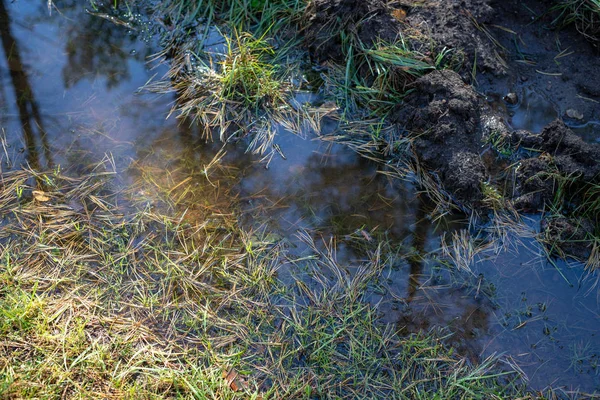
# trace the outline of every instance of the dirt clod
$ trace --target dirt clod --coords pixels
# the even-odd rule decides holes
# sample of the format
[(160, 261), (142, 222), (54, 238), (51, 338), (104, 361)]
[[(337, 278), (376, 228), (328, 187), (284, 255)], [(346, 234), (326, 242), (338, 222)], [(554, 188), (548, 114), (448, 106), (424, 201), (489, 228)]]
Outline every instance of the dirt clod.
[(484, 164), (478, 154), (469, 152), (456, 152), (453, 156), (444, 175), (444, 183), (446, 187), (451, 188), (454, 194), (461, 199), (468, 199), (472, 201), (477, 201), (482, 199), (481, 185), (485, 181), (486, 175), (486, 169)]
[(478, 69), (500, 76), (506, 72), (506, 67), (497, 47), (485, 33), (487, 23), (493, 23), (496, 19), (496, 12), (490, 5), (488, 0), (466, 0), (458, 1), (453, 0), (449, 1), (431, 1), (419, 2), (410, 9), (406, 20), (408, 24), (416, 30), (429, 37), (438, 48), (449, 48), (464, 55), (464, 72), (469, 72), (475, 63)]
[(476, 201), (481, 199), (481, 183), (485, 177), (485, 168), (479, 156), (481, 137), (479, 106), (477, 95), (454, 71), (435, 71), (415, 81), (415, 92), (408, 97), (405, 104), (399, 106), (393, 116), (394, 121), (420, 134), (414, 142), (415, 152), (421, 161), (429, 168), (438, 172), (449, 191), (461, 201)]
[(579, 120), (583, 120), (584, 117), (583, 114), (578, 111), (574, 109), (568, 109), (565, 113), (565, 114), (567, 117)]
[(593, 234), (594, 234), (594, 225), (590, 220), (582, 218), (570, 218), (562, 216), (552, 217), (543, 219), (541, 225), (543, 238), (552, 253), (562, 257), (568, 255), (576, 258), (580, 260), (584, 260), (588, 258), (591, 251)]
[(509, 93), (504, 97), (505, 102), (511, 105), (516, 105), (518, 102), (519, 101), (518, 96), (516, 93), (513, 92)]
[(305, 38), (310, 55), (316, 62), (323, 62), (329, 60), (341, 62), (345, 59), (345, 53), (350, 43), (344, 43), (342, 35), (353, 36), (367, 46), (374, 44), (379, 40), (386, 40), (392, 43), (399, 36), (400, 28), (400, 22), (392, 15), (392, 11), (384, 0), (314, 0), (307, 12), (307, 26)]
[(570, 129), (560, 120), (556, 120), (546, 126), (541, 133), (543, 144), (540, 149), (553, 155), (558, 169), (561, 173), (572, 176), (577, 175), (587, 181), (596, 181), (600, 174), (600, 145), (587, 143), (585, 142)]

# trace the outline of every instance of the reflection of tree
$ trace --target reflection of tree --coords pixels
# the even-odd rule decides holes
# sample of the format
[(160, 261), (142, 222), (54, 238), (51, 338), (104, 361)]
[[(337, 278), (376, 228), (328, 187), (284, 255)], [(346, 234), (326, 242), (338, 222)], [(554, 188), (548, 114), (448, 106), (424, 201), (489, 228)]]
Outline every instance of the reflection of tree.
[(178, 131), (180, 142), (181, 142), (182, 152), (180, 159), (180, 162), (184, 165), (189, 164), (192, 160), (196, 161), (196, 151), (197, 145), (196, 141), (199, 136), (195, 136), (194, 128), (198, 127), (194, 122), (187, 118), (178, 121)]
[(37, 103), (34, 98), (34, 94), (29, 83), (28, 77), (24, 69), (18, 44), (11, 33), (10, 26), (11, 21), (4, 3), (4, 0), (0, 0), (0, 35), (4, 52), (10, 72), (11, 82), (13, 86), (15, 93), (17, 107), (25, 141), (28, 150), (29, 162), (34, 169), (38, 169), (41, 167), (39, 159), (38, 149), (36, 145), (36, 132), (40, 140), (49, 167), (52, 167), (52, 156), (47, 141), (47, 137)]
[[(114, 22), (127, 20), (124, 16), (131, 11), (118, 11), (109, 6), (103, 6), (98, 2), (94, 3), (98, 7), (103, 7), (97, 12), (89, 13), (85, 12), (85, 7), (90, 5), (87, 1), (75, 0), (62, 0), (53, 4), (59, 11), (52, 14), (66, 38), (66, 46), (65, 50), (68, 60), (62, 71), (65, 86), (69, 88), (89, 76), (105, 76), (109, 89), (130, 78), (128, 59), (134, 58), (141, 60), (153, 52), (149, 45), (145, 47), (145, 54), (131, 54), (132, 44), (137, 43), (139, 35), (149, 36), (148, 25), (144, 25), (143, 29), (136, 31)], [(37, 14), (29, 23), (39, 23), (49, 20), (46, 0), (37, 3)], [(141, 17), (136, 17), (136, 23), (141, 23)], [(113, 22), (105, 18), (115, 18)], [(35, 6), (22, 4), (30, 8)]]
[[(63, 0), (52, 3), (58, 10), (52, 13), (52, 18), (60, 29), (61, 35), (65, 35), (65, 53), (68, 59), (62, 71), (65, 87), (69, 88), (87, 77), (93, 77), (102, 76), (106, 77), (108, 87), (112, 88), (130, 77), (129, 68), (127, 60), (133, 58), (142, 60), (153, 52), (148, 45), (144, 54), (131, 54), (132, 44), (137, 43), (139, 31), (133, 31), (129, 35), (128, 28), (100, 17), (97, 15), (109, 15), (117, 20), (124, 20), (125, 18), (116, 14), (120, 13), (108, 6), (103, 7), (96, 15), (84, 12), (89, 1), (73, 0)], [(18, 5), (36, 11), (28, 17), (27, 26), (48, 22), (49, 18), (46, 0), (25, 4)], [(95, 2), (96, 6), (100, 7), (101, 3)]]
[(81, 12), (81, 2), (77, 0), (71, 5), (63, 3), (64, 8), (75, 8), (77, 12), (77, 23), (69, 23), (66, 31), (67, 39), (66, 52), (68, 60), (63, 70), (63, 79), (67, 88), (72, 86), (90, 74), (99, 75), (106, 77), (108, 88), (115, 87), (122, 81), (130, 77), (127, 60), (131, 55), (125, 49), (136, 39), (134, 35), (128, 35), (125, 27), (119, 26), (105, 19)]
[(413, 236), (413, 247), (416, 253), (416, 256), (411, 257), (409, 261), (410, 265), (410, 272), (409, 279), (407, 303), (412, 303), (419, 286), (419, 280), (423, 271), (423, 256), (425, 253), (425, 245), (429, 226), (429, 222), (426, 218), (427, 214), (424, 202), (423, 195), (418, 195), (418, 204), (416, 216), (415, 228)]
[(7, 125), (9, 109), (9, 95), (6, 93), (4, 85), (2, 85), (4, 77), (0, 70), (0, 128)]
[[(343, 237), (363, 228), (369, 230), (377, 226), (381, 229), (392, 228), (392, 222), (405, 211), (404, 205), (395, 199), (386, 198), (390, 185), (385, 176), (377, 173), (373, 164), (338, 145), (334, 148), (324, 148), (315, 142), (292, 138), (286, 145), (282, 145), (284, 154), (288, 152), (289, 160), (283, 160), (277, 153), (267, 172), (261, 165), (252, 168), (246, 178), (249, 193), (243, 193), (247, 196), (258, 193), (269, 202), (276, 204), (281, 211), (289, 210), (295, 214), (289, 215), (291, 224), (288, 228), (281, 224), (280, 228), (295, 230), (301, 226), (310, 230), (315, 229), (324, 234), (329, 233)], [(305, 154), (311, 152), (310, 156), (294, 158), (294, 153)], [(394, 230), (402, 231), (403, 227), (397, 226)], [(282, 224), (281, 218), (272, 218)]]
[(465, 294), (465, 292), (453, 285), (436, 287), (422, 281), (424, 275), (427, 237), (431, 224), (427, 217), (430, 208), (427, 198), (423, 195), (417, 195), (418, 199), (412, 243), (416, 255), (409, 258), (410, 271), (407, 290), (406, 304), (410, 306), (405, 314), (401, 316), (397, 323), (399, 332), (403, 334), (408, 334), (427, 330), (434, 326), (447, 327), (452, 334), (447, 340), (461, 355), (477, 359), (481, 353), (479, 336), (488, 332), (490, 325), (489, 319), (491, 310), (491, 305)]

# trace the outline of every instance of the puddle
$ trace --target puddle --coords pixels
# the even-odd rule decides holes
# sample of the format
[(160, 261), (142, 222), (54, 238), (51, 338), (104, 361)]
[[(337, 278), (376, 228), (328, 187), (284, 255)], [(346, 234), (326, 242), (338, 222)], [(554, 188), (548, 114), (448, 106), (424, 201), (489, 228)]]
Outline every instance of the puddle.
[(503, 98), (504, 96), (493, 93), (487, 94), (488, 99), (495, 110), (506, 116), (506, 122), (515, 130), (527, 130), (534, 133), (540, 133), (547, 124), (553, 121), (559, 116), (555, 106), (548, 100), (541, 95), (530, 88), (525, 87), (516, 91), (517, 101), (515, 104), (508, 104)]
[[(151, 54), (150, 48), (125, 29), (106, 20), (85, 13), (78, 2), (61, 6), (61, 16), (56, 13), (50, 19), (46, 6), (29, 2), (10, 3), (7, 16), (3, 16), (2, 33), (5, 46), (0, 63), (0, 98), (1, 122), (6, 143), (6, 153), (14, 165), (25, 163), (45, 170), (59, 164), (64, 167), (94, 159), (109, 151), (117, 158), (134, 157), (136, 143), (147, 144), (164, 129), (175, 126), (174, 121), (164, 122), (171, 99), (134, 94), (152, 75), (164, 73), (160, 70), (149, 71), (144, 59)], [(11, 49), (10, 60), (6, 59), (6, 47)]]
[(572, 123), (568, 122), (567, 125), (577, 134), (585, 141), (589, 143), (600, 143), (600, 121), (589, 121), (585, 123)]
[[(571, 118), (566, 117), (566, 112), (561, 116), (558, 111), (558, 107), (542, 95), (530, 88), (524, 87), (515, 92), (518, 100), (516, 104), (509, 104), (504, 100), (504, 96), (496, 93), (487, 93), (486, 95), (489, 103), (494, 110), (505, 116), (507, 124), (514, 130), (527, 130), (534, 133), (540, 133), (546, 125), (560, 117), (564, 117), (563, 119), (568, 126), (585, 141), (589, 143), (600, 143), (600, 121), (588, 121)], [(567, 110), (572, 112), (575, 110)]]
[[(391, 180), (378, 172), (377, 167), (341, 145), (333, 145), (316, 139), (311, 132), (293, 134), (281, 127), (277, 143), (282, 152), (275, 152), (268, 166), (245, 152), (244, 144), (228, 145), (222, 163), (235, 174), (234, 186), (243, 208), (244, 223), (269, 235), (275, 241), (285, 241), (292, 257), (307, 252), (297, 234), (306, 231), (319, 243), (335, 240), (338, 260), (351, 270), (365, 259), (364, 247), (374, 246), (377, 237), (384, 237), (396, 248), (413, 254), (398, 253), (388, 261), (380, 282), (374, 282), (368, 300), (379, 307), (382, 321), (393, 324), (403, 333), (438, 325), (447, 326), (458, 349), (474, 358), (500, 352), (515, 359), (530, 378), (531, 386), (538, 389), (551, 385), (600, 391), (600, 371), (597, 367), (600, 350), (600, 299), (592, 281), (585, 281), (581, 265), (549, 264), (533, 240), (524, 238), (509, 252), (479, 255), (473, 274), (451, 275), (443, 270), (433, 256), (439, 256), (444, 229), (449, 236), (458, 230), (442, 228), (428, 218), (428, 205), (408, 183)], [(50, 16), (45, 3), (26, 1), (12, 3), (0, 0), (0, 15), (3, 50), (0, 59), (0, 111), (2, 172), (25, 164), (42, 169), (57, 167), (75, 171), (111, 153), (127, 184), (137, 179), (128, 169), (135, 162), (186, 165), (178, 170), (180, 183), (186, 179), (186, 174), (211, 160), (221, 147), (220, 143), (204, 144), (197, 129), (174, 119), (166, 119), (173, 97), (136, 93), (152, 76), (164, 74), (164, 68), (150, 69), (145, 60), (153, 49), (123, 27), (86, 13), (78, 2), (61, 3), (61, 13)], [(532, 92), (524, 91), (511, 119), (511, 127), (537, 132), (558, 115), (550, 104)], [(288, 263), (279, 270), (282, 280), (290, 272)], [(313, 101), (311, 94), (299, 94), (299, 102)], [(223, 45), (213, 35), (215, 47)], [(212, 200), (199, 196), (197, 203)]]
[[(600, 355), (600, 341), (597, 335), (600, 330), (600, 299), (597, 290), (595, 277), (589, 277), (577, 263), (569, 264), (561, 262), (554, 265), (548, 261), (538, 243), (534, 239), (514, 238), (516, 245), (511, 251), (489, 255), (476, 265), (474, 272), (483, 274), (488, 282), (494, 282), (495, 292), (494, 300), (499, 306), (495, 311), (495, 320), (501, 323), (499, 327), (496, 322), (487, 337), (480, 337), (480, 342), (484, 347), (486, 353), (509, 351), (514, 360), (526, 371), (533, 387), (541, 388), (547, 385), (588, 388), (597, 391), (600, 387), (600, 372), (597, 368), (597, 359)], [(540, 224), (536, 217), (526, 223), (532, 230)]]

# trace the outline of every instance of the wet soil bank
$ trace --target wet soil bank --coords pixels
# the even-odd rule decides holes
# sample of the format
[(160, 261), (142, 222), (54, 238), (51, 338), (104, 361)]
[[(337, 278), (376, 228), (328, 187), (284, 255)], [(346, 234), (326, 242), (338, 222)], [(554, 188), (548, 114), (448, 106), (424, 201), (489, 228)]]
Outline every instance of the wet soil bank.
[[(413, 91), (391, 113), (390, 120), (414, 137), (413, 149), (417, 159), (434, 175), (457, 204), (484, 213), (490, 207), (489, 193), (500, 193), (506, 206), (524, 212), (543, 212), (545, 216), (541, 224), (547, 239), (567, 254), (582, 259), (587, 258), (599, 229), (596, 211), (581, 209), (600, 183), (600, 144), (584, 140), (570, 128), (595, 126), (600, 116), (600, 59), (596, 41), (586, 39), (572, 26), (557, 30), (556, 13), (549, 8), (556, 3), (545, 1), (488, 1), (484, 0), (411, 2), (400, 1), (389, 4), (380, 0), (316, 0), (309, 13), (308, 42), (311, 55), (317, 62), (340, 61), (344, 55), (343, 41), (333, 31), (352, 32), (363, 44), (372, 45), (379, 39), (392, 40), (400, 37), (422, 55), (426, 47), (438, 52), (452, 48), (453, 69), (433, 71), (408, 84)], [(524, 93), (535, 93), (555, 113), (541, 131), (523, 130), (513, 118), (518, 109), (531, 107), (524, 100)], [(501, 98), (502, 107), (498, 107), (490, 99)], [(592, 131), (591, 138), (598, 137), (597, 131)]]

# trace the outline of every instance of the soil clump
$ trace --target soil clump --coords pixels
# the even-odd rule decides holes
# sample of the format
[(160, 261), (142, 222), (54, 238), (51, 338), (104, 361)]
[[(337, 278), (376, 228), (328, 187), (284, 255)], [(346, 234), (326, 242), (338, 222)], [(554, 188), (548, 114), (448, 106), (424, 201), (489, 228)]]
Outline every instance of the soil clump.
[(466, 76), (470, 72), (468, 68), (475, 62), (480, 70), (490, 72), (495, 75), (503, 75), (506, 71), (506, 66), (490, 39), (481, 27), (495, 22), (495, 11), (486, 0), (440, 1), (431, 0), (423, 2), (404, 2), (411, 5), (407, 7), (406, 25), (411, 29), (429, 38), (438, 50), (445, 48), (453, 50), (460, 53), (462, 62), (461, 72)]
[(422, 2), (402, 1), (391, 3), (380, 0), (315, 0), (307, 12), (307, 25), (305, 33), (305, 41), (312, 59), (317, 62), (332, 61), (342, 62), (345, 58), (345, 51), (348, 46), (344, 39), (354, 38), (364, 45), (369, 46), (381, 40), (391, 43), (401, 39), (412, 50), (439, 53), (444, 49), (453, 51), (455, 61), (465, 78), (470, 72), (470, 68), (476, 61), (480, 69), (500, 75), (504, 74), (506, 66), (487, 36), (477, 23), (493, 22), (494, 12), (486, 0), (442, 1), (431, 0)]
[[(346, 51), (349, 43), (344, 43), (344, 39), (353, 37), (369, 47), (379, 40), (384, 40), (392, 42), (397, 38), (401, 29), (400, 23), (392, 17), (391, 10), (383, 0), (317, 0), (312, 3), (310, 8), (307, 12), (307, 29), (305, 33), (305, 40), (310, 54), (314, 61), (319, 62), (330, 61), (343, 62), (346, 56)], [(342, 33), (348, 33), (347, 38), (343, 37)]]
[(446, 70), (432, 72), (418, 79), (414, 84), (414, 92), (407, 98), (405, 103), (398, 106), (392, 117), (393, 122), (404, 126), (407, 130), (419, 133), (414, 142), (415, 154), (428, 169), (438, 174), (446, 189), (456, 196), (458, 201), (472, 203), (482, 199), (481, 184), (486, 178), (485, 166), (479, 155), (481, 150), (482, 136), (480, 108), (477, 94), (453, 71)]

